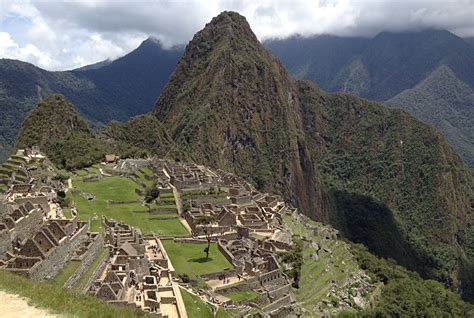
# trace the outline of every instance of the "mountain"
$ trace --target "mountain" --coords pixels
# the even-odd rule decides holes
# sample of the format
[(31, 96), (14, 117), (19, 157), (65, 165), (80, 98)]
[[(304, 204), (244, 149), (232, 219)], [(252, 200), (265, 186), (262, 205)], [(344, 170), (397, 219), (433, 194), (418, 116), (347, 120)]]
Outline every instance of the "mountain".
[[(420, 119), (437, 127), (472, 169), (474, 165), (474, 142), (472, 138), (472, 124), (474, 120), (472, 109), (469, 103), (464, 106), (465, 111), (458, 112), (453, 117), (451, 109), (458, 109), (460, 100), (470, 100), (474, 90), (474, 51), (466, 41), (447, 31), (429, 30), (420, 32), (395, 33), (383, 32), (372, 39), (362, 38), (348, 38), (325, 35), (311, 38), (294, 37), (283, 40), (268, 41), (264, 44), (275, 56), (279, 57), (290, 72), (299, 78), (312, 80), (326, 90), (337, 92), (346, 92), (355, 94), (365, 98), (386, 102), (390, 106), (407, 110)], [(463, 86), (457, 92), (465, 95), (453, 94), (449, 96), (444, 89), (442, 100), (435, 107), (432, 103), (439, 95), (427, 95), (428, 92), (435, 93), (439, 87), (453, 79), (457, 86)], [(420, 87), (424, 87), (422, 98), (416, 92)], [(417, 110), (413, 111), (413, 104), (417, 104)], [(439, 111), (445, 105), (447, 109)]]
[(104, 142), (99, 139), (85, 121), (75, 109), (73, 105), (67, 102), (63, 96), (59, 94), (52, 94), (40, 103), (28, 113), (23, 123), (16, 139), (16, 149), (38, 146), (59, 168), (74, 169), (81, 168), (92, 164), (102, 159), (109, 149)]
[(457, 145), (458, 152), (462, 158), (466, 158), (466, 162), (473, 168), (474, 162), (470, 159), (474, 158), (474, 90), (468, 85), (459, 79), (453, 71), (447, 65), (441, 65), (431, 73), (421, 82), (414, 87), (403, 91), (386, 102), (387, 105), (395, 107), (403, 105), (406, 110), (417, 117), (432, 124), (443, 132), (452, 145)]
[[(299, 81), (290, 76), (281, 63), (262, 47), (243, 16), (232, 12), (225, 12), (216, 17), (194, 36), (157, 102), (153, 112), (161, 131), (165, 131), (171, 142), (152, 146), (139, 133), (142, 120), (116, 125), (121, 136), (107, 135), (118, 144), (123, 137), (131, 147), (168, 154), (183, 154), (189, 160), (234, 172), (251, 180), (261, 189), (280, 192), (313, 219), (329, 222), (339, 229), (345, 237), (368, 246), (372, 252), (391, 258), (426, 277), (438, 279), (451, 288), (462, 290), (465, 297), (472, 297), (474, 246), (473, 212), (471, 208), (472, 188), (472, 175), (460, 158), (435, 128), (419, 121), (403, 110), (394, 109), (350, 95), (324, 92), (310, 81)], [(163, 138), (152, 134), (146, 139)]]
[(101, 126), (114, 119), (123, 121), (133, 116), (150, 111), (155, 100), (166, 83), (178, 60), (182, 53), (182, 48), (165, 50), (158, 41), (151, 38), (142, 43), (138, 48), (127, 55), (114, 61), (71, 71), (59, 72), (48, 72), (31, 64), (9, 59), (0, 59), (0, 161), (4, 160), (12, 149), (15, 137), (26, 114), (40, 101), (53, 93), (61, 93), (76, 106), (79, 112), (91, 123), (95, 126)]
[[(462, 301), (458, 294), (445, 289), (443, 285), (434, 281), (421, 279), (418, 274), (411, 272), (389, 260), (377, 257), (368, 252), (366, 247), (358, 244), (352, 245), (330, 238), (325, 240), (324, 246), (333, 248), (335, 244), (340, 253), (333, 254), (339, 261), (322, 260), (327, 270), (334, 271), (334, 278), (340, 281), (350, 279), (352, 287), (361, 281), (368, 283), (371, 296), (370, 305), (363, 308), (356, 306), (350, 310), (351, 316), (358, 315), (366, 317), (409, 316), (441, 316), (472, 317), (474, 306)], [(63, 161), (57, 160), (57, 153), (67, 160), (63, 162), (69, 163), (72, 158), (75, 164), (82, 161), (82, 166), (64, 166), (68, 169), (75, 169), (95, 163), (99, 158), (90, 157), (98, 152), (96, 147), (85, 147), (92, 142), (101, 143), (71, 104), (66, 101), (62, 95), (55, 94), (50, 96), (31, 111), (24, 122), (17, 141), (18, 145), (23, 147), (35, 145), (42, 146), (46, 153), (55, 156), (54, 160), (61, 165)], [(164, 150), (171, 151), (175, 146), (161, 123), (151, 113), (133, 118), (127, 123), (112, 122), (103, 133), (125, 142), (116, 145), (118, 151), (134, 149), (130, 143), (137, 142), (156, 151)], [(303, 227), (302, 233), (306, 238), (311, 229), (318, 232), (315, 237), (323, 238), (326, 232), (321, 230), (330, 228), (318, 225), (300, 216), (301, 220), (293, 220), (299, 228)], [(310, 258), (304, 258), (306, 269), (318, 271), (315, 261)], [(311, 315), (312, 311), (320, 305), (314, 298), (312, 303), (304, 302), (312, 307), (306, 307), (305, 313)], [(311, 278), (301, 282), (307, 287), (312, 287), (314, 283), (313, 275), (302, 276)], [(333, 288), (335, 282), (331, 282), (328, 292), (331, 296), (342, 297)], [(343, 267), (349, 270), (340, 272), (339, 260), (351, 261)], [(77, 137), (87, 136), (76, 143)], [(56, 169), (51, 164), (47, 169)], [(305, 292), (301, 285), (298, 291)], [(304, 299), (300, 294), (297, 300)], [(186, 157), (183, 152), (179, 158)], [(355, 278), (362, 274), (364, 278)], [(2, 279), (14, 279), (2, 276)], [(69, 155), (72, 150), (73, 156)]]
[(108, 59), (102, 61), (88, 65), (78, 68), (74, 69), (74, 71), (82, 71), (95, 70), (101, 68), (110, 64), (111, 62), (112, 64), (112, 60)]
[(469, 38), (464, 38), (464, 40), (474, 47), (474, 37), (467, 37)]

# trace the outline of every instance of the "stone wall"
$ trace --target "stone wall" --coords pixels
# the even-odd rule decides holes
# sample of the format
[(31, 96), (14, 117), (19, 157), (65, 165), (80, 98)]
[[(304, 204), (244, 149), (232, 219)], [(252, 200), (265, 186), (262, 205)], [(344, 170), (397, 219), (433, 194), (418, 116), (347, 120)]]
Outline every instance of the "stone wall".
[(28, 202), (32, 203), (34, 205), (40, 205), (44, 211), (49, 211), (50, 208), (47, 196), (38, 196), (34, 197), (26, 197), (16, 198), (15, 202), (19, 205), (22, 205)]
[(97, 238), (89, 245), (88, 249), (82, 257), (81, 265), (77, 269), (73, 275), (71, 275), (64, 285), (64, 288), (71, 288), (83, 274), (91, 265), (94, 261), (99, 253), (104, 244), (103, 239), (101, 235), (97, 235)]
[(93, 283), (103, 271), (107, 265), (109, 261), (109, 257), (105, 257), (104, 259), (94, 271), (93, 273), (86, 284), (85, 285), (83, 290), (79, 292), (86, 294), (88, 290), (89, 290)]
[(43, 210), (36, 208), (30, 212), (27, 216), (20, 219), (16, 222), (14, 229), (10, 233), (11, 237), (11, 241), (17, 240), (17, 238), (24, 239), (28, 235), (32, 233), (36, 233), (42, 228), (43, 224)]
[(57, 245), (45, 259), (31, 268), (29, 272), (29, 278), (35, 280), (39, 281), (53, 278), (64, 265), (67, 261), (71, 259), (75, 252), (85, 240), (87, 237), (87, 232), (88, 228), (87, 225), (83, 225), (72, 237), (64, 239), (58, 247)]
[(291, 296), (289, 295), (286, 296), (281, 298), (271, 303), (263, 308), (263, 309), (266, 313), (270, 313), (280, 308), (280, 307), (289, 306), (291, 305)]
[(226, 275), (226, 277), (235, 276), (236, 274), (235, 270), (227, 269), (229, 270), (225, 270), (217, 272), (200, 275), (201, 278), (205, 280), (213, 280), (220, 279), (218, 278), (222, 275)]
[(281, 298), (290, 294), (291, 290), (291, 284), (287, 284), (287, 285), (281, 287), (268, 292), (269, 297), (272, 299), (277, 299)]
[[(6, 256), (6, 252), (11, 250), (12, 248), (12, 243), (11, 239), (10, 232), (8, 229), (4, 228), (3, 230), (0, 230), (0, 260), (4, 259)], [(1, 227), (3, 225), (1, 224), (0, 224)]]
[(220, 241), (219, 240), (218, 245), (217, 243), (218, 249), (231, 264), (234, 264), (235, 262), (235, 260), (232, 254), (222, 245)]

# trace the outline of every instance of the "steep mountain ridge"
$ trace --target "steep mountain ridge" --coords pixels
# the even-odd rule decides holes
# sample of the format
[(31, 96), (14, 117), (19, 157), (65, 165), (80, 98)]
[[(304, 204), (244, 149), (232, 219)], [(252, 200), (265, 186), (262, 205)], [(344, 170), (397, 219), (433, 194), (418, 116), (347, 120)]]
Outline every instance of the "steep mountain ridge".
[[(154, 113), (168, 131), (177, 148), (194, 160), (214, 167), (227, 169), (254, 180), (259, 187), (282, 192), (310, 216), (319, 220), (329, 221), (354, 240), (365, 244), (378, 254), (394, 258), (402, 264), (419, 272), (426, 277), (436, 278), (455, 288), (460, 286), (461, 271), (473, 249), (472, 238), (470, 199), (472, 195), (472, 177), (462, 161), (434, 128), (420, 122), (402, 110), (393, 110), (350, 95), (325, 93), (309, 82), (296, 81), (287, 74), (281, 63), (262, 47), (253, 34), (245, 18), (235, 13), (225, 12), (212, 20), (188, 45), (169, 82), (157, 101)], [(381, 229), (380, 224), (390, 224)]]
[(470, 167), (474, 167), (474, 146), (472, 142), (474, 138), (474, 117), (474, 89), (459, 79), (453, 71), (447, 65), (441, 65), (430, 74), (422, 81), (411, 89), (403, 91), (386, 102), (388, 106), (404, 108), (416, 117), (421, 119), (425, 122), (431, 123), (442, 131), (451, 145), (456, 145), (456, 149)]
[(182, 49), (178, 47), (170, 50), (165, 50), (157, 40), (149, 39), (142, 43), (140, 47), (123, 57), (108, 63), (104, 63), (99, 67), (90, 67), (83, 69), (61, 72), (50, 72), (24, 62), (0, 58), (0, 161), (6, 159), (14, 144), (15, 137), (27, 113), (39, 102), (53, 93), (60, 93), (77, 106), (78, 111), (94, 126), (102, 126), (114, 119), (124, 121), (131, 117), (150, 111), (155, 100), (168, 79), (182, 53)]
[(67, 102), (62, 94), (52, 94), (40, 103), (28, 113), (23, 123), (16, 139), (16, 149), (27, 148), (34, 146), (39, 146), (42, 151), (47, 154), (50, 159), (58, 168), (75, 169), (90, 165), (102, 159), (109, 150), (105, 143), (98, 138), (94, 132), (76, 110), (73, 105)]
[[(473, 138), (469, 139), (470, 124), (474, 121), (471, 111), (457, 113), (454, 118), (450, 112), (463, 99), (470, 99), (470, 93), (474, 88), (474, 50), (466, 41), (447, 31), (437, 30), (425, 30), (427, 31), (398, 33), (382, 32), (372, 39), (362, 38), (348, 38), (333, 36), (321, 36), (310, 38), (295, 37), (283, 40), (268, 41), (263, 44), (272, 50), (273, 54), (281, 59), (290, 72), (301, 78), (312, 80), (326, 90), (337, 92), (348, 92), (367, 98), (386, 102), (390, 106), (406, 109), (418, 118), (436, 126), (444, 135), (471, 168), (474, 164), (474, 158), (472, 154), (474, 147)], [(443, 90), (442, 103), (447, 109), (441, 109), (441, 102), (434, 107), (432, 103), (439, 97), (436, 91), (444, 83), (449, 82), (452, 78), (456, 78), (456, 86), (466, 86), (470, 89), (456, 90), (467, 95), (448, 94)], [(415, 90), (421, 86), (425, 88), (420, 97), (408, 99), (408, 95), (415, 97), (414, 93), (409, 94), (404, 91)], [(451, 72), (438, 72), (440, 68), (448, 68)], [(413, 110), (413, 104), (417, 104), (417, 111)], [(403, 98), (395, 97), (403, 93)], [(437, 112), (433, 112), (435, 107)]]

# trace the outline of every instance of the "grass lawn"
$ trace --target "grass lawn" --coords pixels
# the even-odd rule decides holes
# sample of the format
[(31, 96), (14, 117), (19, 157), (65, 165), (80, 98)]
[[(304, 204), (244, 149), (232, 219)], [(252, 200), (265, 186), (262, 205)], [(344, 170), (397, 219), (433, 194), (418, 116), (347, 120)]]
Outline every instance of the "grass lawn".
[(141, 199), (139, 195), (134, 191), (137, 186), (131, 179), (124, 177), (104, 177), (98, 182), (84, 182), (81, 180), (73, 180), (73, 186), (79, 189), (84, 192), (93, 193), (98, 200), (128, 201), (139, 200)]
[(239, 302), (245, 300), (250, 300), (254, 299), (258, 297), (258, 294), (255, 292), (251, 290), (247, 291), (235, 292), (233, 292), (225, 294), (223, 295), (229, 298), (233, 301), (235, 302)]
[[(141, 229), (144, 234), (152, 233), (166, 235), (188, 236), (189, 234), (185, 227), (180, 222), (177, 214), (161, 215), (155, 215), (148, 213), (149, 209), (141, 203), (142, 198), (134, 191), (137, 186), (131, 179), (123, 177), (104, 177), (98, 182), (83, 182), (80, 180), (73, 181), (74, 188), (84, 193), (90, 193), (94, 195), (94, 200), (86, 200), (81, 194), (70, 194), (77, 207), (79, 219), (86, 221), (97, 215), (97, 219), (91, 221), (91, 231), (101, 231), (101, 220), (100, 216), (104, 215), (108, 217), (128, 224)], [(113, 204), (108, 201), (135, 201), (134, 203)]]
[(173, 192), (160, 192), (159, 198), (162, 199), (169, 198), (173, 198), (174, 201), (174, 196)]
[(147, 167), (139, 169), (145, 172), (144, 173), (138, 170), (136, 174), (138, 175), (140, 182), (148, 186), (152, 186), (154, 184), (154, 180), (149, 180), (144, 176), (153, 176), (153, 172), (148, 168)]
[(213, 317), (211, 306), (205, 303), (198, 297), (190, 293), (183, 289), (181, 289), (182, 296), (188, 316), (188, 317), (199, 318), (208, 318)]
[(97, 317), (102, 318), (106, 318), (121, 317), (125, 318), (140, 317), (152, 317), (144, 312), (127, 307), (120, 307), (108, 304), (92, 296), (82, 295), (65, 290), (52, 283), (36, 282), (0, 269), (0, 289), (10, 293), (31, 299), (30, 304), (37, 307), (48, 309), (53, 313), (57, 313), (66, 317), (89, 318)]
[(161, 208), (175, 208), (177, 207), (176, 204), (172, 203), (174, 204), (160, 204), (156, 207)]
[(162, 243), (167, 252), (178, 275), (179, 274), (185, 273), (192, 277), (195, 277), (199, 275), (217, 272), (227, 269), (232, 269), (233, 266), (218, 249), (216, 243), (211, 243), (209, 256), (209, 260), (206, 260), (206, 256), (203, 249), (207, 246), (207, 243), (201, 243), (197, 244), (189, 243), (177, 243), (172, 240), (163, 240)]
[(69, 219), (73, 218), (72, 217), (71, 209), (69, 208), (63, 208), (62, 211), (65, 217)]
[(84, 289), (88, 281), (96, 269), (107, 255), (108, 253), (108, 249), (106, 248), (102, 248), (104, 249), (100, 250), (95, 259), (88, 268), (81, 276), (76, 282), (72, 289), (75, 291), (80, 292)]
[(52, 283), (61, 287), (62, 288), (64, 284), (69, 278), (77, 269), (81, 263), (80, 261), (76, 261), (72, 260), (65, 264), (65, 266), (59, 271), (57, 275), (53, 278)]

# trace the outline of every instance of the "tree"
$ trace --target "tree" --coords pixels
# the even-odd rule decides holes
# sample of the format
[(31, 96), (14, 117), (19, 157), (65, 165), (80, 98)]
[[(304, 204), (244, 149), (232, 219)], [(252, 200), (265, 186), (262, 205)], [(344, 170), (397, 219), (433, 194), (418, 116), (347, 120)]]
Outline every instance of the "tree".
[(152, 186), (147, 187), (145, 191), (145, 200), (147, 203), (151, 203), (154, 200), (158, 198), (160, 193), (156, 185), (152, 185)]
[(206, 248), (204, 248), (204, 252), (206, 255), (206, 261), (210, 260), (209, 259), (209, 255), (211, 242), (212, 236), (212, 229), (208, 226), (210, 225), (215, 221), (215, 217), (211, 216), (206, 216), (199, 219), (198, 224), (201, 225), (206, 238), (207, 242), (208, 243)]

